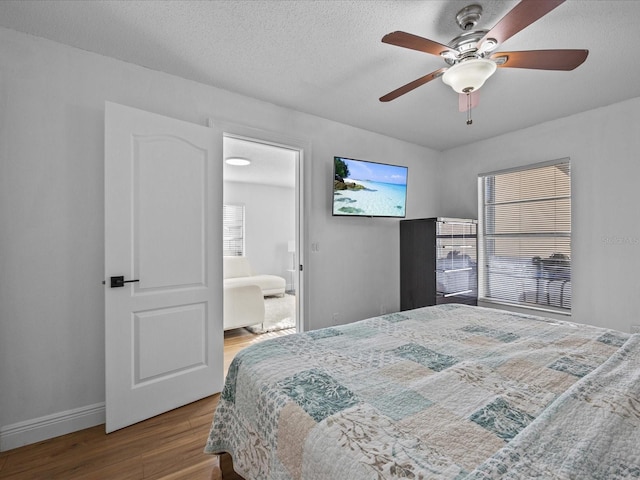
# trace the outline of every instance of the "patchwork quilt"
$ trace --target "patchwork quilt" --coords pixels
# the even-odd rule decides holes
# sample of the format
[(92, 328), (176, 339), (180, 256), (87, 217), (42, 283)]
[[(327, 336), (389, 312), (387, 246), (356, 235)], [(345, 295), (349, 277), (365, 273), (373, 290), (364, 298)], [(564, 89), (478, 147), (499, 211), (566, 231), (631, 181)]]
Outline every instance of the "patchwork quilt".
[(268, 340), (241, 351), (230, 366), (204, 452), (232, 454), (235, 470), (247, 479), (423, 479), (460, 479), (589, 478), (599, 479), (640, 478), (640, 335), (478, 307), (450, 304), (385, 315), (349, 324)]

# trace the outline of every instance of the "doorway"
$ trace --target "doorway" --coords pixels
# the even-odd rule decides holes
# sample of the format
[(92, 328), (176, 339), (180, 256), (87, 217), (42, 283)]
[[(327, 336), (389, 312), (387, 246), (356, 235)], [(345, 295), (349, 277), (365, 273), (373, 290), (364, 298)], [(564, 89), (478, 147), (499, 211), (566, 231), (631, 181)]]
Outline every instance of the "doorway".
[(300, 262), (301, 228), (301, 169), (302, 149), (269, 140), (224, 133), (223, 138), (223, 203), (228, 211), (242, 212), (242, 221), (229, 226), (223, 225), (224, 244), (230, 246), (230, 251), (237, 252), (247, 258), (253, 273), (273, 275), (284, 278), (285, 290), (283, 294), (265, 296), (265, 323), (246, 328), (257, 335), (279, 330), (302, 331)]

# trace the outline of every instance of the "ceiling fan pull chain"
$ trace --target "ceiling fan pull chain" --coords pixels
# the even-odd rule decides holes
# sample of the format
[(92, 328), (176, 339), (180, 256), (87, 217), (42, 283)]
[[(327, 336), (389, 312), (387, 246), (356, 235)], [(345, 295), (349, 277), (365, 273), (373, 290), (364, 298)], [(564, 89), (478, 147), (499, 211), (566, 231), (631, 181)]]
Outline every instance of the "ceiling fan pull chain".
[(467, 93), (466, 91), (467, 101), (467, 119), (466, 123), (467, 125), (471, 125), (472, 124), (471, 111), (471, 93), (469, 90)]

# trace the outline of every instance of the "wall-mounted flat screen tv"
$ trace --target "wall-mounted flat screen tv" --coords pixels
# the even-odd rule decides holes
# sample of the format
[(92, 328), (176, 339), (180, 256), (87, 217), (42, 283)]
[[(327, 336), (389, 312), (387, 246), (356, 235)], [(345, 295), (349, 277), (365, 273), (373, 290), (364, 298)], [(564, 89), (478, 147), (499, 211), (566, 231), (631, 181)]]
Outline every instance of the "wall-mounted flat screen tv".
[(332, 212), (334, 216), (392, 217), (405, 217), (407, 189), (407, 181), (408, 167), (392, 165), (340, 157), (334, 157), (333, 205)]

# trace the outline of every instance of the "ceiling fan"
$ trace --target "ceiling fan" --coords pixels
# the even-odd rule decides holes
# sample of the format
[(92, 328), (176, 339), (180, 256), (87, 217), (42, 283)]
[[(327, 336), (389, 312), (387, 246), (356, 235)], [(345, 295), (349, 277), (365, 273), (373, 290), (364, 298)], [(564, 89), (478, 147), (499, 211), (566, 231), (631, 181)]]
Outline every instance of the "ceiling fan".
[(498, 68), (516, 68), (569, 71), (574, 69), (583, 63), (587, 57), (589, 50), (579, 49), (565, 49), (494, 52), (500, 45), (514, 35), (539, 19), (564, 2), (566, 0), (523, 0), (510, 11), (490, 30), (473, 30), (482, 16), (482, 8), (479, 4), (470, 5), (462, 9), (456, 17), (457, 23), (464, 32), (455, 38), (447, 45), (402, 31), (396, 31), (383, 36), (382, 42), (427, 53), (441, 57), (447, 65), (409, 83), (381, 97), (380, 102), (391, 101), (439, 77), (456, 92), (465, 97), (467, 116), (467, 124), (471, 125), (472, 96)]

